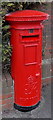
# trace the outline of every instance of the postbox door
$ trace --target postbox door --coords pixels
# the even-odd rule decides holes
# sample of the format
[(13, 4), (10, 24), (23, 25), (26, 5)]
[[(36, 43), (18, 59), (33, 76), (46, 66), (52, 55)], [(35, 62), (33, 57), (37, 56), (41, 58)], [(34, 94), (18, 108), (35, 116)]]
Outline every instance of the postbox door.
[[(29, 38), (28, 36), (24, 37), (26, 36), (22, 37), (23, 36), (19, 37), (22, 39), (19, 39), (19, 44), (18, 46), (19, 48), (17, 52), (19, 53), (19, 58), (17, 59), (17, 63), (16, 70), (17, 76), (15, 76), (16, 78), (16, 86), (18, 83), (18, 93), (16, 90), (16, 96), (17, 94), (16, 100), (17, 104), (19, 103), (20, 105), (25, 106), (30, 106), (34, 104), (39, 101), (40, 97), (41, 80), (41, 75), (40, 60), (40, 42), (38, 41), (39, 37), (39, 35), (37, 36), (33, 36), (33, 34), (31, 38), (31, 35)], [(26, 37), (26, 42), (25, 40)], [(30, 100), (30, 104), (29, 102)]]
[[(31, 88), (33, 88), (33, 85), (37, 84), (36, 83), (37, 81), (38, 87), (37, 89), (39, 89), (40, 85), (41, 75), (40, 59), (41, 59), (40, 56), (40, 51), (41, 47), (40, 49), (40, 43), (37, 39), (36, 37), (38, 37), (36, 36), (33, 36), (32, 39), (27, 39), (32, 37), (30, 36), (29, 38), (27, 35), (26, 40), (26, 42), (24, 41), (25, 39), (24, 39), (22, 44), (23, 48), (23, 60), (24, 72), (26, 76), (24, 77), (26, 77), (25, 79), (26, 81), (25, 80), (25, 85), (24, 89), (26, 87), (27, 89), (27, 85), (29, 89), (26, 91), (29, 91), (25, 94), (29, 93), (27, 94), (31, 93), (29, 92)], [(32, 91), (34, 92), (32, 92), (35, 97), (34, 89), (36, 88), (33, 89)], [(38, 36), (39, 37), (39, 34)], [(33, 84), (30, 84), (31, 83)], [(37, 86), (34, 86), (35, 87)]]
[(23, 45), (24, 49), (23, 47), (24, 51), (24, 65), (28, 66), (27, 65), (29, 66), (30, 65), (36, 65), (38, 61), (37, 56), (38, 48), (38, 44), (36, 42), (35, 44), (31, 43), (29, 44), (25, 44)]
[[(40, 98), (41, 84), (41, 70), (40, 66), (39, 62), (40, 64), (39, 59), (40, 59), (38, 55), (39, 55), (39, 51), (40, 47), (39, 49), (39, 43), (29, 43), (31, 44), (27, 43), (28, 44), (24, 44), (23, 48), (24, 46), (24, 63), (25, 69), (24, 70), (26, 73), (26, 75), (24, 87), (24, 96), (26, 99), (26, 101), (28, 97), (28, 100), (31, 99), (31, 103), (28, 104), (35, 104), (35, 102), (37, 102)], [(27, 104), (29, 102), (26, 102), (26, 106)]]

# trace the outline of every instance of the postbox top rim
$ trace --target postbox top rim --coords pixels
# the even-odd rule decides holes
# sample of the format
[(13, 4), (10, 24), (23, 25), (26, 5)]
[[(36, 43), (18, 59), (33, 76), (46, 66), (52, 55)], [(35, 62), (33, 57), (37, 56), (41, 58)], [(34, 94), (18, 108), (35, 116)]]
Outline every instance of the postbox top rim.
[[(32, 20), (33, 22), (32, 18), (34, 18), (35, 21), (37, 19), (38, 21), (40, 17), (42, 19), (40, 20), (48, 19), (48, 16), (50, 16), (46, 13), (34, 10), (18, 10), (20, 11), (11, 12), (13, 13), (6, 14), (5, 19), (11, 21), (9, 20), (13, 21), (11, 20), (16, 21), (23, 21), (21, 20), (26, 21), (28, 21), (29, 19), (29, 21)], [(27, 19), (28, 19), (28, 20), (27, 20)]]

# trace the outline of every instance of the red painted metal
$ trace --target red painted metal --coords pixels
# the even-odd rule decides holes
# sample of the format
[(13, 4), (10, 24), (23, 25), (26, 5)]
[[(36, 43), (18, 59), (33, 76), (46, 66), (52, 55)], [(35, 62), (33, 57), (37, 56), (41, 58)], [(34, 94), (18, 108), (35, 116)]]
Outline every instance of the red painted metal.
[(41, 67), (42, 55), (42, 27), (43, 29), (42, 21), (48, 19), (48, 14), (38, 11), (32, 10), (24, 10), (22, 11), (17, 11), (13, 13), (11, 13), (5, 16), (5, 18), (8, 22), (9, 21), (11, 27), (10, 32), (11, 30), (11, 38), (10, 42), (12, 46), (12, 50), (11, 65), (11, 74), (14, 80), (14, 100), (15, 104), (22, 106), (32, 106), (37, 104), (41, 99), (41, 77), (42, 71)]

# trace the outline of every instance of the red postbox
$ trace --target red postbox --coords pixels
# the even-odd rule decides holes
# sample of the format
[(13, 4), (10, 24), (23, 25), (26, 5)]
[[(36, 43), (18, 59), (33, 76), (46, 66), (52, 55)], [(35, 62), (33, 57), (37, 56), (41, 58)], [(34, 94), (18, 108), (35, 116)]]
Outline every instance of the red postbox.
[(11, 37), (10, 42), (12, 46), (12, 50), (11, 65), (11, 73), (12, 77), (14, 80), (14, 107), (19, 110), (26, 111), (31, 110), (37, 107), (39, 104), (41, 100), (41, 76), (42, 72), (41, 70), (42, 54), (42, 27), (43, 29), (42, 21), (48, 19), (48, 17), (49, 15), (45, 13), (39, 11), (31, 10), (23, 10), (21, 11), (17, 11), (6, 15), (5, 18), (8, 22), (9, 20), (10, 25)]

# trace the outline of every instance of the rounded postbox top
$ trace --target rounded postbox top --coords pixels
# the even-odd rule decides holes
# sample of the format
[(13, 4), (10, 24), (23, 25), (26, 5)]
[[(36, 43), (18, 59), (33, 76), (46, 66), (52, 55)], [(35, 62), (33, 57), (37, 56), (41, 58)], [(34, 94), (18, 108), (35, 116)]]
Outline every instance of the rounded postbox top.
[(10, 21), (42, 21), (48, 19), (49, 15), (43, 12), (38, 11), (34, 10), (19, 10), (21, 11), (17, 11), (12, 13), (6, 14), (5, 19), (5, 20)]

